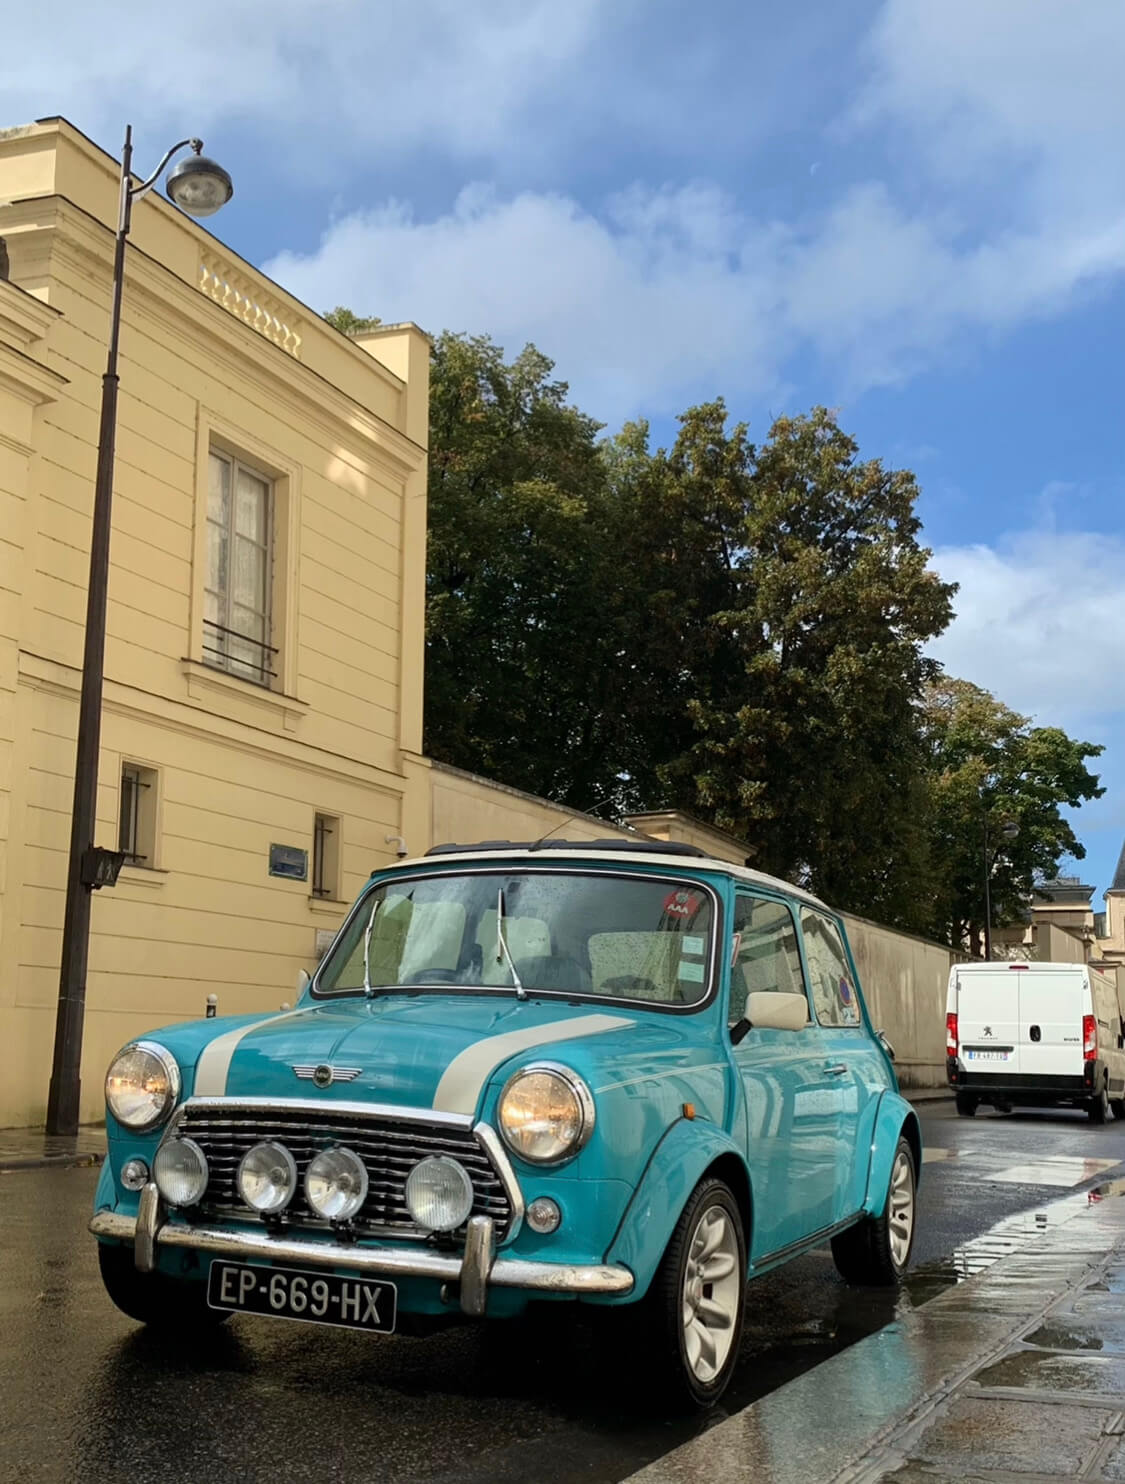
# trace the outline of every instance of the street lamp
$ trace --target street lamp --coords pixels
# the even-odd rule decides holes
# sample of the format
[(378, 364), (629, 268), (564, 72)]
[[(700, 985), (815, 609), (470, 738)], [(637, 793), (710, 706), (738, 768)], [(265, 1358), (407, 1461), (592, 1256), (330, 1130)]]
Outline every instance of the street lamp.
[(234, 195), (230, 174), (202, 154), (202, 140), (185, 139), (168, 150), (152, 175), (138, 185), (131, 180), (132, 126), (126, 128), (121, 166), (118, 221), (113, 269), (111, 318), (106, 369), (103, 377), (73, 803), (54, 1052), (47, 1111), (47, 1133), (73, 1136), (78, 1128), (81, 1058), (92, 891), (114, 883), (122, 858), (119, 852), (103, 851), (93, 847), (100, 734), (118, 382), (117, 367), (125, 252), (133, 204), (153, 188), (173, 156), (189, 146), (193, 153), (170, 172), (166, 188), (171, 199), (190, 216), (211, 216)]
[(988, 818), (986, 813), (983, 838), (984, 860), (985, 920), (984, 927), (984, 958), (990, 961), (992, 957), (991, 934), (991, 877), (995, 862), (1003, 843), (1015, 839), (1019, 833), (1019, 824), (1010, 818), (1001, 824), (996, 849), (989, 855)]

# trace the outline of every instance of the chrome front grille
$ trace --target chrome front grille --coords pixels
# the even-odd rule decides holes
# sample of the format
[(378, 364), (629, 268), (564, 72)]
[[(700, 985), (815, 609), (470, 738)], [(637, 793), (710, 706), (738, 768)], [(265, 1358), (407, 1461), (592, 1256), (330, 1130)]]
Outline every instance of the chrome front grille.
[(467, 1123), (454, 1123), (333, 1107), (313, 1108), (281, 1104), (245, 1106), (209, 1100), (202, 1103), (185, 1102), (175, 1121), (174, 1132), (191, 1138), (204, 1150), (210, 1174), (200, 1213), (256, 1216), (241, 1200), (235, 1183), (240, 1162), (251, 1146), (268, 1139), (284, 1144), (294, 1157), (298, 1173), (298, 1190), (283, 1215), (286, 1225), (327, 1229), (329, 1224), (310, 1210), (304, 1196), (304, 1174), (313, 1157), (324, 1149), (343, 1144), (364, 1160), (369, 1180), (368, 1196), (352, 1225), (359, 1234), (393, 1234), (419, 1238), (426, 1236), (414, 1223), (405, 1204), (405, 1179), (424, 1156), (442, 1154), (456, 1158), (469, 1174), (475, 1195), (471, 1214), (491, 1217), (498, 1241), (507, 1235), (513, 1215), (509, 1194), (490, 1157)]

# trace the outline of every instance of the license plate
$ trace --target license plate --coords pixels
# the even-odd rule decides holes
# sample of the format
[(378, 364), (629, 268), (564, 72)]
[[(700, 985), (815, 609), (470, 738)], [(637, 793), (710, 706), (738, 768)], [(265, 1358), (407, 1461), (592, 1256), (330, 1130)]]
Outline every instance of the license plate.
[(978, 1060), (1006, 1061), (1009, 1057), (1009, 1053), (1005, 1051), (967, 1051), (965, 1054), (967, 1059)]
[(395, 1285), (379, 1281), (342, 1277), (335, 1274), (216, 1260), (211, 1263), (208, 1281), (208, 1303), (212, 1308), (302, 1320), (381, 1333), (392, 1333), (396, 1323), (397, 1291)]

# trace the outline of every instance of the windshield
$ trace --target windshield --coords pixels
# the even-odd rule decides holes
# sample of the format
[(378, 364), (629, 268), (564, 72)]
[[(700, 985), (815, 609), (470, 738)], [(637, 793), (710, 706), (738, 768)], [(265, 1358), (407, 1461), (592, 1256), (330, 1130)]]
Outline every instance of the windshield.
[(521, 994), (548, 993), (650, 1002), (676, 1008), (699, 1004), (708, 994), (713, 928), (712, 893), (697, 884), (666, 879), (542, 871), (485, 871), (471, 874), (445, 873), (386, 882), (364, 895), (322, 967), (316, 982), (316, 994), (377, 993), (396, 988), (460, 986)]

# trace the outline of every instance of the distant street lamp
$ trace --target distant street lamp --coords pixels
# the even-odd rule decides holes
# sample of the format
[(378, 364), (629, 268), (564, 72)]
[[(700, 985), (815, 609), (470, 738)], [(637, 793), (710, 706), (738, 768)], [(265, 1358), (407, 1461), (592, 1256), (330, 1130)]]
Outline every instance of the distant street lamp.
[(990, 961), (992, 957), (991, 932), (991, 877), (997, 857), (1004, 842), (1012, 841), (1019, 835), (1019, 824), (1010, 818), (1001, 824), (995, 849), (989, 854), (988, 818), (986, 813), (983, 837), (985, 912), (984, 935), (984, 958)]
[(118, 382), (117, 365), (125, 253), (133, 204), (153, 188), (174, 154), (190, 146), (194, 153), (171, 170), (165, 189), (175, 204), (191, 216), (202, 217), (216, 213), (234, 194), (230, 176), (222, 167), (202, 155), (202, 141), (188, 138), (170, 148), (148, 180), (136, 185), (131, 179), (132, 126), (126, 129), (121, 165), (118, 222), (113, 270), (111, 319), (106, 370), (103, 377), (73, 804), (55, 1040), (47, 1113), (47, 1133), (73, 1136), (78, 1130), (81, 1061), (92, 891), (115, 882), (123, 858), (120, 853), (93, 847), (100, 735)]

